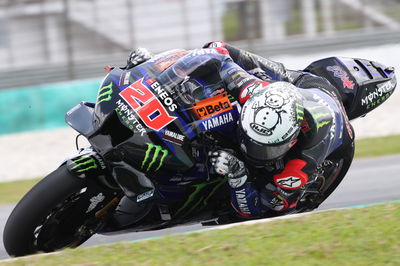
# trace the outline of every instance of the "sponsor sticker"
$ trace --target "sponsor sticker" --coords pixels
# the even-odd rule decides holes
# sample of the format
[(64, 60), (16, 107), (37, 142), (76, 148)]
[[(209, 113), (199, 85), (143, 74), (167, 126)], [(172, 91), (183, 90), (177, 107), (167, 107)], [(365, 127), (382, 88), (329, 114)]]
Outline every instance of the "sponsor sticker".
[(340, 67), (336, 65), (332, 66), (328, 66), (326, 69), (331, 72), (333, 72), (333, 75), (337, 78), (341, 79), (344, 88), (353, 89), (355, 85), (353, 81), (351, 81), (347, 73)]
[(128, 105), (124, 103), (125, 102), (121, 99), (116, 102), (117, 106), (116, 111), (118, 115), (126, 126), (130, 129), (137, 132), (140, 132), (141, 136), (144, 136), (146, 133), (146, 129), (144, 128), (136, 117), (134, 112)]
[(186, 51), (187, 50), (176, 50), (178, 51), (173, 52), (162, 57), (158, 59), (154, 62), (155, 65), (159, 71), (162, 71), (166, 69), (175, 63), (181, 58), (190, 52)]
[(140, 202), (149, 198), (153, 196), (154, 194), (154, 189), (152, 189), (137, 196), (137, 202)]
[(246, 197), (246, 193), (245, 189), (240, 189), (242, 190), (236, 190), (235, 193), (237, 204), (241, 213), (248, 215), (251, 215), (250, 209), (249, 209)]
[[(144, 83), (144, 77), (132, 84), (118, 94), (124, 99), (124, 100), (135, 112), (146, 126), (156, 131), (159, 131), (177, 118), (177, 117), (170, 115), (164, 106), (156, 96)], [(160, 97), (166, 105), (170, 106), (174, 106), (171, 98), (169, 102), (168, 94), (164, 92), (163, 97), (160, 93)], [(155, 87), (157, 87), (161, 89), (160, 85)], [(152, 88), (154, 87), (152, 82)]]
[(203, 100), (197, 102), (192, 104), (193, 111), (196, 117), (201, 120), (201, 119), (205, 119), (215, 115), (221, 114), (227, 111), (232, 110), (232, 106), (227, 95), (227, 93), (223, 93), (216, 96)]
[(102, 102), (109, 101), (112, 99), (112, 95), (113, 91), (112, 86), (113, 88), (113, 84), (111, 81), (109, 84), (100, 88), (98, 94), (97, 98), (97, 102), (98, 104)]
[(105, 196), (101, 193), (98, 194), (98, 195), (91, 198), (90, 197), (90, 202), (91, 202), (86, 211), (86, 213), (88, 213), (96, 208), (98, 204), (102, 202), (103, 200), (104, 202)]
[(119, 86), (124, 86), (128, 85), (130, 81), (131, 71), (127, 71), (129, 72), (124, 72), (121, 76), (120, 75)]
[(277, 187), (284, 189), (291, 190), (295, 190), (303, 186), (307, 183), (308, 176), (302, 169), (307, 165), (306, 161), (298, 159), (294, 159), (287, 162), (284, 170), (281, 173), (274, 175), (274, 182)]
[(367, 106), (366, 110), (367, 109), (369, 109), (378, 105), (384, 101), (390, 96), (394, 89), (396, 85), (396, 81), (394, 80), (390, 80), (390, 81), (380, 84), (377, 85), (377, 89), (376, 87), (375, 90), (369, 92), (365, 97), (361, 99), (361, 105), (363, 106)]
[(202, 120), (199, 125), (200, 125), (200, 128), (205, 131), (212, 130), (221, 126), (223, 126), (229, 123), (234, 121), (234, 118), (232, 112), (229, 112), (215, 116), (212, 117), (205, 120)]
[(280, 185), (278, 186), (284, 189), (295, 189), (301, 187), (302, 183), (302, 181), (300, 178), (292, 176), (290, 176), (288, 177), (275, 179), (276, 184)]
[(184, 143), (185, 136), (181, 134), (172, 131), (166, 130), (165, 130), (163, 138), (164, 139), (168, 141), (176, 144), (181, 145)]
[[(98, 167), (96, 160), (89, 155), (85, 155), (71, 160), (70, 166), (72, 166), (71, 169), (72, 170), (76, 171), (77, 173), (81, 173), (86, 172), (92, 169), (97, 169)], [(74, 166), (71, 165), (75, 164), (74, 165)]]
[(254, 93), (256, 89), (265, 87), (272, 83), (270, 83), (265, 81), (256, 81), (250, 83), (245, 87), (242, 90), (239, 96), (239, 102), (242, 104), (246, 102)]
[(141, 169), (148, 171), (152, 170), (156, 172), (157, 171), (163, 166), (165, 158), (166, 158), (169, 153), (167, 149), (163, 149), (163, 147), (149, 143), (146, 143), (147, 147), (146, 153), (141, 165)]

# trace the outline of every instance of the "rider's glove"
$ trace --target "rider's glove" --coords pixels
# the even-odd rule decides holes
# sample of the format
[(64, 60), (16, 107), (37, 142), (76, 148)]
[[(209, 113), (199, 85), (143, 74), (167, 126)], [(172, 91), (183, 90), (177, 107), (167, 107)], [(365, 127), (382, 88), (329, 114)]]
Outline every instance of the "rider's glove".
[(132, 68), (138, 65), (143, 62), (144, 62), (148, 60), (152, 57), (152, 54), (145, 48), (136, 48), (135, 50), (131, 52), (128, 58), (127, 63), (126, 69)]
[(209, 152), (210, 159), (216, 173), (221, 175), (228, 176), (229, 180), (229, 185), (233, 188), (237, 188), (241, 186), (246, 182), (247, 178), (247, 171), (244, 163), (235, 156), (229, 152), (222, 150), (217, 150), (219, 151)]

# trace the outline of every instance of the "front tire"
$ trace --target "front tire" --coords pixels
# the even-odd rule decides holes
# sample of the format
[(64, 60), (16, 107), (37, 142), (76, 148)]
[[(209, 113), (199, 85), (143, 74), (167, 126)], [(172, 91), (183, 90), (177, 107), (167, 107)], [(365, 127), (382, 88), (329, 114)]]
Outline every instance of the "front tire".
[(90, 219), (92, 219), (97, 208), (92, 211), (88, 212), (88, 203), (90, 203), (90, 199), (99, 194), (98, 191), (90, 191), (88, 184), (88, 180), (78, 178), (70, 173), (65, 165), (59, 168), (50, 174), (33, 187), (22, 199), (16, 206), (9, 217), (5, 226), (3, 236), (3, 240), (6, 251), (11, 256), (21, 256), (31, 254), (38, 252), (48, 252), (67, 247), (76, 247), (85, 241), (95, 232), (93, 229), (93, 221), (91, 230), (83, 230), (82, 226)]

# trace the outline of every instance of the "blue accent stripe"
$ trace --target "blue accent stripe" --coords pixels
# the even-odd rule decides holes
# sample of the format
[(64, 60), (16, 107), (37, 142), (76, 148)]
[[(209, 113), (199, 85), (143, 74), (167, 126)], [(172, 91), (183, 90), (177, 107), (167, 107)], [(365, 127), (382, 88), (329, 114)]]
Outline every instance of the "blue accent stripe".
[(194, 139), (192, 138), (196, 137), (196, 133), (194, 133), (190, 126), (191, 125), (188, 125), (178, 114), (177, 116), (179, 121), (182, 125), (189, 139)]
[[(186, 109), (181, 105), (180, 108), (182, 112), (186, 117), (188, 120), (192, 120), (191, 119), (188, 114)], [(178, 114), (177, 116), (179, 116)]]

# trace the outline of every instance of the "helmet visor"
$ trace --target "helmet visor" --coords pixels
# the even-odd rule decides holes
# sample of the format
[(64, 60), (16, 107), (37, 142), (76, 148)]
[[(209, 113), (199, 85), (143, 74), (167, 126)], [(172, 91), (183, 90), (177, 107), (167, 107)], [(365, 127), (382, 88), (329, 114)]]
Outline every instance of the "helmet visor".
[(244, 137), (242, 141), (241, 147), (244, 152), (249, 160), (253, 163), (257, 165), (264, 165), (269, 162), (282, 158), (290, 149), (294, 145), (296, 138), (298, 134), (293, 134), (291, 138), (287, 141), (280, 143), (276, 145), (267, 145), (258, 143), (247, 136), (243, 134)]

